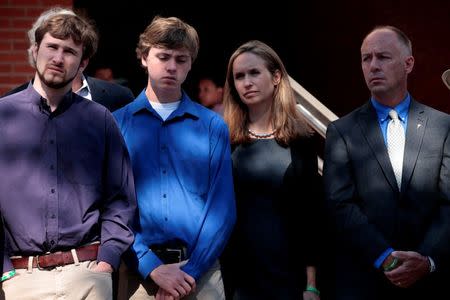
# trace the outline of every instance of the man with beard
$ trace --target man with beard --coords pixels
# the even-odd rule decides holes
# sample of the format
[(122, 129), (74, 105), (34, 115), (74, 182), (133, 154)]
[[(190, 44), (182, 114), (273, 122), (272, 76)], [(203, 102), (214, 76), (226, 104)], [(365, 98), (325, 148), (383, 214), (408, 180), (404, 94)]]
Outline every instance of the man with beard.
[(128, 224), (135, 213), (135, 202), (133, 178), (128, 152), (111, 113), (103, 106), (71, 92), (73, 80), (86, 66), (89, 59), (96, 51), (98, 38), (91, 25), (76, 15), (59, 14), (47, 19), (36, 30), (36, 43), (32, 50), (33, 57), (36, 63), (34, 81), (25, 90), (3, 98), (0, 102), (0, 171), (3, 179), (0, 184), (0, 201), (1, 213), (4, 219), (5, 249), (2, 281), (3, 299), (53, 299), (61, 297), (68, 299), (112, 299), (111, 272), (118, 267), (121, 255), (133, 241), (133, 234)]
[[(99, 103), (103, 105), (112, 112), (133, 101), (134, 100), (134, 96), (131, 90), (124, 86), (111, 82), (84, 75), (81, 68), (72, 82), (72, 90), (81, 96)], [(47, 19), (55, 15), (61, 14), (76, 15), (73, 11), (66, 8), (56, 7), (52, 7), (41, 14), (34, 23), (32, 27), (28, 32), (28, 37), (30, 45), (27, 51), (28, 53), (28, 60), (31, 66), (34, 68), (36, 67), (36, 62), (33, 55), (33, 49), (36, 41), (35, 38), (35, 32)], [(2, 97), (10, 95), (26, 89), (31, 82), (26, 82), (3, 95)]]

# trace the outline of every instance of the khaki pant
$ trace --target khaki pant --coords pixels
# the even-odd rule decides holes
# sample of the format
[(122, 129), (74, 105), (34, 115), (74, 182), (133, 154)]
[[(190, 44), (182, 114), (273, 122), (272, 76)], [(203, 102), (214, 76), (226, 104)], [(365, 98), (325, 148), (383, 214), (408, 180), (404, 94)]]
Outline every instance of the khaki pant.
[(26, 269), (18, 269), (14, 277), (1, 283), (0, 299), (13, 300), (86, 300), (112, 300), (112, 282), (110, 273), (94, 272), (91, 270), (98, 264), (94, 261), (79, 262), (79, 265), (72, 264), (48, 270), (41, 270), (34, 268), (29, 271)]
[[(118, 300), (154, 300), (158, 289), (157, 285), (149, 280), (143, 280), (138, 273), (129, 270), (122, 262), (119, 272), (119, 285)], [(196, 284), (196, 292), (187, 296), (182, 300), (224, 300), (225, 296), (219, 262), (217, 261), (200, 279)]]

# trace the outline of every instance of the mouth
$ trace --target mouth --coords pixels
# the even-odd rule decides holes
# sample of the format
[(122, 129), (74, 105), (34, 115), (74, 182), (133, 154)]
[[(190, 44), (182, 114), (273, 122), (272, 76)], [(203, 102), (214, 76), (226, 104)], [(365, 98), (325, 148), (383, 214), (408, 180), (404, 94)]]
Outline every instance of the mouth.
[(385, 80), (384, 78), (380, 77), (373, 77), (375, 78), (371, 78), (369, 81), (369, 83), (374, 84), (379, 83)]
[(163, 77), (162, 80), (174, 82), (176, 82), (176, 78), (174, 77), (169, 76), (167, 77)]
[(249, 91), (245, 93), (244, 92), (244, 97), (249, 98), (247, 97), (251, 97), (257, 94), (257, 91)]
[(47, 70), (54, 72), (63, 74), (64, 73), (64, 69), (56, 66), (49, 66), (48, 65)]

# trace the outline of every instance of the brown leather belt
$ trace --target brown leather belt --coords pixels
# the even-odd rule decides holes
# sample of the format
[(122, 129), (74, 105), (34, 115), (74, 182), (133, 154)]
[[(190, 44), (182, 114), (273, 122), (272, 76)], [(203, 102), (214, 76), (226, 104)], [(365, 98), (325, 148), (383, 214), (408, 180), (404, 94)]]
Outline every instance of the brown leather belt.
[[(33, 258), (32, 267), (42, 269), (50, 269), (58, 266), (62, 266), (75, 263), (71, 251), (61, 251), (42, 255), (34, 256)], [(98, 251), (99, 244), (93, 244), (84, 246), (75, 249), (78, 259), (81, 263), (83, 261), (96, 260)], [(15, 258), (11, 258), (11, 261), (15, 269), (27, 269), (29, 257), (27, 256), (25, 257)]]

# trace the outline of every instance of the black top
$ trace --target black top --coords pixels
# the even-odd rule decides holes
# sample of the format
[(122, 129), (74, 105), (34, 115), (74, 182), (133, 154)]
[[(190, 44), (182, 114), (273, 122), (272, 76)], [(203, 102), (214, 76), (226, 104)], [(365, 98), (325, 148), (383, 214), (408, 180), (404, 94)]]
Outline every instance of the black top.
[(319, 180), (317, 170), (317, 156), (311, 139), (298, 140), (289, 147), (282, 147), (273, 139), (259, 139), (247, 144), (237, 146), (232, 154), (238, 217), (232, 241), (227, 252), (228, 258), (224, 269), (231, 268), (227, 284), (231, 277), (239, 291), (245, 290), (250, 299), (300, 299), (306, 285), (305, 266), (317, 264), (318, 243), (314, 241), (319, 236), (315, 231), (318, 227), (317, 222), (318, 205), (320, 201)]

